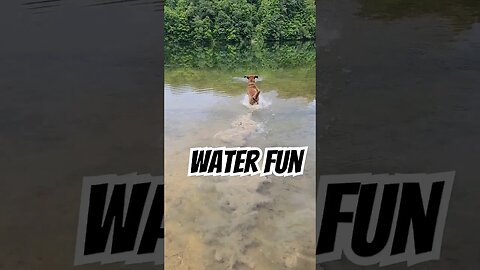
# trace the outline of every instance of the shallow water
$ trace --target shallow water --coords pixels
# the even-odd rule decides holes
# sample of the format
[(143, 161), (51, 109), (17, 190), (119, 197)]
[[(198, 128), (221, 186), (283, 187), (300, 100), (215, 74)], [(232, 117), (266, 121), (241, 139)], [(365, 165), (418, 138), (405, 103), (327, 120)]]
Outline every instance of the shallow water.
[[(165, 269), (315, 269), (314, 243), (315, 207), (315, 101), (305, 97), (281, 98), (274, 87), (263, 87), (270, 78), (265, 76), (257, 84), (261, 90), (260, 104), (252, 106), (248, 104), (246, 95), (226, 93), (218, 89), (198, 89), (188, 85), (179, 86), (165, 85), (165, 177), (166, 210), (165, 237)], [(189, 147), (203, 147), (205, 146), (253, 146), (261, 148), (273, 146), (309, 146), (304, 175), (293, 178), (252, 176), (248, 177), (187, 177)], [(230, 77), (231, 88), (245, 89), (246, 81), (237, 77)]]

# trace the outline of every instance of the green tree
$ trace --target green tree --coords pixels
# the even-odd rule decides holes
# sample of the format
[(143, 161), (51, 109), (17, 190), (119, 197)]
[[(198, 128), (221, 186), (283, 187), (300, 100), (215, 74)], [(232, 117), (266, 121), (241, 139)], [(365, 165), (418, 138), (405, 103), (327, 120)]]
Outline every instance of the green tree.
[(167, 42), (191, 43), (205, 45), (217, 44), (248, 43), (252, 41), (262, 42), (269, 41), (302, 40), (313, 40), (315, 35), (315, 5), (313, 0), (191, 0), (165, 0), (165, 18), (166, 38)]

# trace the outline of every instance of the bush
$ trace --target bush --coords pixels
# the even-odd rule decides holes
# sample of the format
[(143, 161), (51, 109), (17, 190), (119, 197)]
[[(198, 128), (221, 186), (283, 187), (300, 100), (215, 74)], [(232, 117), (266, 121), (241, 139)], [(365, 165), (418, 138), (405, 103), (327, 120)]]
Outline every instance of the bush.
[(232, 43), (243, 43), (272, 41), (313, 40), (315, 36), (315, 8), (313, 0), (186, 0), (166, 0), (165, 5), (165, 29), (167, 42), (182, 43), (192, 43), (196, 45), (206, 45)]

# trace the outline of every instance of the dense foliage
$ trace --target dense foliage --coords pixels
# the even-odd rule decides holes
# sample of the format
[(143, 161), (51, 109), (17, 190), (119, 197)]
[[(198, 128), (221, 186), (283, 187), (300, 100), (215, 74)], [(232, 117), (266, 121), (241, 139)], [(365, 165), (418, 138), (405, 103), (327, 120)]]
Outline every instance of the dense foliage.
[(191, 43), (200, 45), (223, 44), (227, 43), (276, 41), (297, 40), (313, 40), (315, 35), (315, 4), (313, 0), (166, 0), (164, 9), (165, 19), (165, 30), (167, 42)]

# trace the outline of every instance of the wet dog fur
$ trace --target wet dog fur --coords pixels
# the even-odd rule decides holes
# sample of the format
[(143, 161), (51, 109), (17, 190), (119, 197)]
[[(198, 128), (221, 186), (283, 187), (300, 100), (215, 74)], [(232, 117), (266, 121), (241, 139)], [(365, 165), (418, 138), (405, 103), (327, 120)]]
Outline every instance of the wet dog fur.
[(248, 82), (247, 87), (247, 94), (249, 98), (249, 104), (252, 105), (259, 104), (259, 97), (260, 91), (256, 85), (255, 79), (259, 78), (258, 77), (257, 75), (245, 75), (244, 78), (247, 78)]

